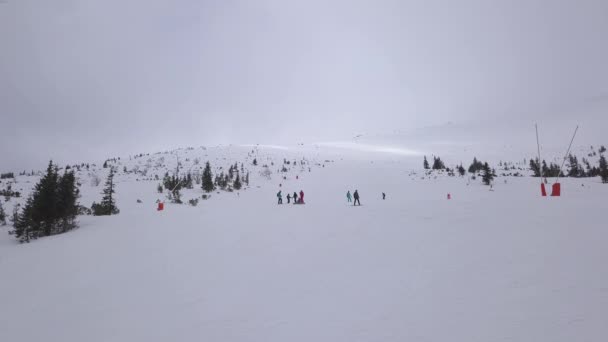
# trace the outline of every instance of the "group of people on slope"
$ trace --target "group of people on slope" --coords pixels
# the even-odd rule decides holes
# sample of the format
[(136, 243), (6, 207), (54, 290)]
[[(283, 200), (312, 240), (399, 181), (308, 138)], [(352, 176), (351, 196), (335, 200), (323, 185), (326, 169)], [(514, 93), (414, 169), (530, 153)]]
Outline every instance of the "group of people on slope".
[(351, 203), (353, 198), (354, 198), (354, 202), (353, 205), (357, 205), (357, 204), (361, 205), (360, 202), (360, 197), (358, 191), (359, 190), (355, 190), (353, 194), (351, 196), (350, 190), (348, 190), (346, 195), (347, 199), (348, 202)]
[[(298, 198), (298, 193), (294, 192), (292, 197), (290, 193), (286, 196), (287, 200), (287, 203), (290, 204), (292, 199), (293, 199), (293, 204), (304, 204), (304, 192), (301, 190)], [(277, 193), (278, 203), (279, 204), (283, 204), (282, 196), (282, 192), (281, 190)]]

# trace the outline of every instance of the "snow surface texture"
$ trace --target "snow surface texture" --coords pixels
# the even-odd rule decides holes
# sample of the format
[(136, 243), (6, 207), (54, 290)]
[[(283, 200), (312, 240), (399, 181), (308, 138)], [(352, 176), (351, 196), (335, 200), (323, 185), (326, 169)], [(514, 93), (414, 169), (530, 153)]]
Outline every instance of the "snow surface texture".
[[(79, 230), (19, 245), (7, 233), (10, 227), (0, 227), (0, 341), (475, 341), (603, 341), (608, 335), (608, 274), (606, 270), (608, 232), (604, 223), (608, 188), (596, 179), (563, 179), (561, 198), (541, 198), (537, 178), (497, 178), (493, 189), (461, 177), (425, 176), (420, 168), (423, 159), (415, 154), (323, 147), (261, 147), (247, 158), (253, 147), (230, 147), (177, 151), (184, 170), (192, 169), (195, 156), (217, 167), (243, 161), (251, 173), (251, 188), (237, 192), (215, 194), (195, 207), (167, 203), (163, 212), (157, 212), (155, 201), (164, 197), (156, 192), (157, 181), (142, 180), (175, 168), (176, 157), (168, 152), (119, 163), (117, 194), (120, 215), (108, 217), (81, 216)], [(106, 170), (79, 172), (83, 205), (100, 200)], [(306, 205), (276, 205), (276, 194), (281, 188), (284, 194), (305, 191)], [(285, 180), (276, 172), (284, 159), (309, 161), (304, 167), (290, 167)], [(19, 177), (14, 189), (28, 191), (38, 177)], [(346, 202), (346, 190), (360, 192), (362, 207), (353, 207)], [(261, 165), (273, 161), (271, 180), (260, 177)], [(203, 195), (199, 186), (184, 192), (183, 201)], [(148, 174), (122, 174), (122, 166), (132, 169), (137, 165)], [(94, 188), (90, 181), (92, 173), (98, 173), (103, 183)], [(3, 204), (9, 214), (16, 199)], [(445, 158), (451, 166), (461, 160)], [(257, 157), (258, 167), (250, 165), (253, 157)], [(473, 155), (462, 159), (467, 164)]]

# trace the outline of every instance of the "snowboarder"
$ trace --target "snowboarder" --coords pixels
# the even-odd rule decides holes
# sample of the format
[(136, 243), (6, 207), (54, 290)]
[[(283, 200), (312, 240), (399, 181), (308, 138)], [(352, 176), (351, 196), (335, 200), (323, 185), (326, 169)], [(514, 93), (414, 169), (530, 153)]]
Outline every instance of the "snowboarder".
[(350, 203), (352, 202), (352, 196), (350, 192), (351, 191), (347, 191), (346, 198), (347, 196), (347, 202)]
[(383, 191), (382, 193), (382, 199), (385, 200), (386, 196), (386, 195)]
[(304, 204), (304, 194), (302, 190), (301, 189), (300, 194), (299, 203)]
[(290, 203), (291, 195), (292, 194), (288, 194), (286, 198), (287, 198), (288, 202), (288, 205)]
[(280, 190), (277, 194), (278, 202), (278, 204), (282, 204), (282, 194)]
[(357, 205), (358, 202), (360, 206), (361, 205), (360, 203), (360, 199), (359, 195), (358, 190), (355, 190), (354, 195), (353, 193), (354, 197), (354, 205)]
[(294, 192), (293, 197), (294, 204), (297, 204), (298, 201), (298, 197), (297, 192)]

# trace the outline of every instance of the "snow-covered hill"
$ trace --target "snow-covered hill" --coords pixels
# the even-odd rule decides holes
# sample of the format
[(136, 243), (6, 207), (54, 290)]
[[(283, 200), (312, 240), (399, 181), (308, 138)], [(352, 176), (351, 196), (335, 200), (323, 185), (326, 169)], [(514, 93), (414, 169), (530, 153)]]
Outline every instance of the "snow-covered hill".
[[(439, 153), (384, 139), (364, 142), (362, 137), (355, 142), (291, 146), (227, 146), (187, 149), (113, 160), (108, 163), (118, 169), (116, 193), (121, 214), (108, 217), (80, 216), (80, 229), (20, 245), (0, 226), (0, 341), (280, 341), (599, 341), (608, 335), (605, 318), (608, 314), (608, 275), (603, 264), (608, 254), (605, 244), (608, 234), (603, 223), (608, 186), (595, 179), (564, 179), (561, 198), (540, 198), (538, 180), (530, 177), (498, 177), (491, 192), (477, 180), (438, 174), (427, 175), (421, 170), (422, 154)], [(217, 174), (236, 162), (251, 174), (250, 186), (238, 192), (214, 192), (196, 207), (167, 203), (164, 211), (157, 211), (155, 201), (166, 197), (155, 190), (164, 173), (175, 171), (179, 159), (181, 172), (198, 172), (208, 160)], [(77, 172), (84, 206), (100, 199), (106, 172), (101, 161)], [(305, 191), (306, 205), (276, 205), (276, 192)], [(39, 177), (19, 175), (13, 187), (27, 194)], [(356, 208), (346, 202), (345, 191), (360, 191), (362, 206)], [(468, 162), (474, 154), (442, 154), (450, 163)], [(200, 184), (183, 192), (183, 200), (202, 197)], [(21, 197), (3, 204), (8, 213)], [(269, 179), (261, 174), (265, 164), (272, 173)], [(287, 172), (280, 172), (285, 160), (290, 161)]]

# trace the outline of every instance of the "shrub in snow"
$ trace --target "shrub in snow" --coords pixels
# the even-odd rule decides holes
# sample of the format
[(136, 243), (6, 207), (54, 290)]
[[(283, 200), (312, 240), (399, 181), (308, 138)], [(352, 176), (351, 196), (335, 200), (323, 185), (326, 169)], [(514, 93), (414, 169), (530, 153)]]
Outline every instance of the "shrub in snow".
[(198, 199), (191, 199), (187, 202), (192, 206), (197, 206), (199, 201)]

